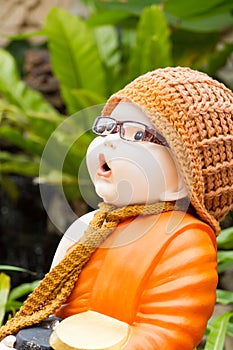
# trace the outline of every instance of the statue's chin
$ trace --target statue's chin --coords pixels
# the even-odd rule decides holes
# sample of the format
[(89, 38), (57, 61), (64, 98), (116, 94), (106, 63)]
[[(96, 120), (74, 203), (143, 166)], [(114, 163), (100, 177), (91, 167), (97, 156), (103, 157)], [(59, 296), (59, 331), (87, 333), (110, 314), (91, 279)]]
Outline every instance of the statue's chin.
[(96, 183), (95, 186), (96, 193), (97, 193), (99, 197), (103, 199), (104, 202), (111, 204), (118, 205), (116, 204), (119, 198), (119, 194), (118, 194), (114, 185), (110, 184), (100, 183)]

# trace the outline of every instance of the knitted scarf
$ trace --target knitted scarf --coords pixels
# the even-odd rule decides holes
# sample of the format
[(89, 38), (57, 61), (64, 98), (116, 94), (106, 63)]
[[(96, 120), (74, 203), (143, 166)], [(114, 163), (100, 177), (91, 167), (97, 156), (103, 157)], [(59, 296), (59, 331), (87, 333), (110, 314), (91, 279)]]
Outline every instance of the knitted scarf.
[(23, 305), (13, 318), (7, 321), (5, 325), (0, 328), (0, 340), (10, 334), (15, 334), (22, 328), (30, 326), (39, 322), (53, 314), (66, 300), (70, 294), (76, 282), (81, 271), (94, 252), (113, 231), (117, 227), (118, 223), (128, 219), (136, 217), (139, 215), (145, 216), (173, 210), (180, 208), (175, 208), (175, 202), (163, 202), (147, 205), (132, 205), (121, 208), (116, 208), (113, 206), (101, 203), (98, 210), (81, 238), (60, 262), (50, 272), (46, 274), (44, 278), (39, 285), (29, 296)]

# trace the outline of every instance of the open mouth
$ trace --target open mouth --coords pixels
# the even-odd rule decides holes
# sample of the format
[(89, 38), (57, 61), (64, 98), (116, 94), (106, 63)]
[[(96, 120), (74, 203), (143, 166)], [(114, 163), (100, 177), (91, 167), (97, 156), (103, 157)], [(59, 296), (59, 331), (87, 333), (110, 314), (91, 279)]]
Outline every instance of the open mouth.
[(111, 170), (106, 162), (102, 165), (103, 170), (106, 171), (110, 171)]
[(101, 153), (100, 155), (99, 153), (99, 164), (100, 166), (97, 172), (98, 175), (101, 176), (106, 177), (106, 178), (111, 176), (111, 167), (110, 169), (108, 162), (107, 164), (105, 157), (104, 158), (104, 154)]

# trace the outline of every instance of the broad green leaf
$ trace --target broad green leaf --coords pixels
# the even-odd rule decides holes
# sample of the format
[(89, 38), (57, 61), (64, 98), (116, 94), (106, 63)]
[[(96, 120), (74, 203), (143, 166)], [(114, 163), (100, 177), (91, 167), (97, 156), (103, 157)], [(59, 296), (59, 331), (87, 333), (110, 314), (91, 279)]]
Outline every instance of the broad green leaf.
[(233, 304), (233, 292), (224, 290), (217, 289), (216, 293), (217, 295), (217, 302), (224, 305)]
[(206, 12), (206, 13), (201, 16), (205, 17), (204, 16), (208, 17), (209, 16), (227, 13), (232, 13), (233, 7), (233, 2), (231, 1), (226, 0), (222, 0), (222, 2), (217, 5), (218, 6), (212, 8), (211, 10)]
[(164, 5), (164, 11), (179, 18), (186, 18), (193, 17), (197, 15), (199, 15), (208, 14), (211, 10), (224, 3), (224, 0), (191, 0), (187, 1), (179, 0), (173, 1), (175, 0), (167, 0)]
[(233, 249), (233, 227), (229, 227), (221, 231), (220, 235), (217, 238), (217, 244), (219, 249)]
[[(54, 130), (56, 129), (59, 124), (63, 122), (65, 118), (62, 116), (57, 114), (57, 115), (49, 113), (31, 113), (27, 115), (29, 121), (29, 125), (26, 130), (28, 134), (28, 136), (31, 135), (38, 135), (42, 141), (43, 138), (44, 145), (45, 144), (51, 135)], [(35, 136), (32, 138), (35, 139)]]
[(60, 83), (63, 96), (68, 108), (70, 114), (75, 113), (78, 109), (78, 104), (74, 107), (74, 98), (70, 95), (70, 91), (74, 89), (86, 89), (104, 96), (106, 95), (106, 86), (105, 75), (98, 50), (92, 33), (84, 21), (79, 18), (74, 16), (62, 9), (54, 8), (49, 14), (46, 20), (44, 28), (45, 33), (48, 37), (49, 45), (51, 56), (51, 60), (54, 72)]
[[(96, 105), (101, 104), (106, 101), (106, 98), (99, 96), (98, 94), (86, 89), (72, 89), (74, 90), (70, 90), (69, 97), (69, 105), (70, 111), (72, 111), (76, 112), (86, 108), (87, 107)], [(79, 125), (76, 125), (76, 128), (79, 128)]]
[(7, 101), (1, 97), (0, 102), (0, 128), (2, 129), (1, 133), (1, 137), (9, 139), (12, 143), (24, 148), (23, 145), (30, 153), (34, 153), (34, 150), (30, 143), (37, 143), (43, 147), (49, 137), (54, 130), (60, 123), (64, 121), (64, 116), (55, 113), (39, 112), (27, 110), (24, 114), (21, 109), (15, 105), (11, 104)]
[(103, 97), (98, 95), (98, 94), (93, 92), (89, 90), (81, 89), (75, 89), (70, 92), (74, 98), (75, 100), (75, 105), (79, 107), (77, 108), (80, 110), (85, 108), (89, 106), (95, 105), (102, 104), (106, 101), (106, 98)]
[(231, 322), (228, 323), (227, 331), (227, 335), (229, 335), (232, 339), (233, 337), (233, 323)]
[(218, 251), (218, 263), (222, 263), (226, 262), (231, 261), (233, 262), (233, 250), (229, 251)]
[[(107, 96), (111, 95), (124, 85), (125, 81), (124, 78), (124, 74), (122, 71), (126, 65), (123, 61), (124, 59), (124, 50), (125, 46), (123, 40), (125, 37), (126, 29), (122, 30), (119, 37), (119, 30), (111, 26), (101, 26), (93, 29), (94, 36), (98, 47), (101, 59), (105, 68), (107, 79), (108, 85), (108, 89)], [(121, 77), (119, 80), (119, 76)], [(129, 42), (126, 43), (129, 44)]]
[(31, 119), (38, 120), (42, 121), (45, 125), (45, 123), (50, 123), (56, 126), (57, 125), (63, 122), (65, 117), (64, 115), (51, 113), (45, 113), (38, 111), (40, 112), (34, 112), (30, 111), (30, 113), (28, 113), (27, 117)]
[(20, 131), (15, 128), (13, 128), (9, 126), (0, 126), (0, 137), (5, 140), (6, 140), (19, 147), (23, 150), (28, 151), (32, 154), (41, 155), (42, 152), (44, 147), (44, 140), (39, 137), (38, 135), (34, 135), (34, 139), (30, 133)]
[(28, 120), (27, 118), (20, 108), (15, 105), (11, 104), (5, 99), (2, 96), (0, 99), (0, 124), (8, 124), (10, 123), (12, 125), (21, 125), (22, 127), (26, 127), (28, 124)]
[(93, 27), (98, 26), (115, 25), (119, 24), (122, 20), (128, 19), (132, 14), (128, 12), (126, 12), (122, 10), (113, 10), (109, 11), (104, 11), (99, 13), (95, 13), (91, 15), (89, 19), (87, 21), (88, 26)]
[(6, 305), (9, 292), (10, 288), (10, 277), (3, 273), (0, 273), (0, 324), (1, 326), (4, 318)]
[(132, 60), (132, 55), (134, 54), (136, 39), (136, 30), (133, 28), (123, 28), (125, 29), (120, 32), (120, 39), (121, 61), (121, 70), (119, 73), (112, 91), (115, 92), (122, 88), (124, 86), (135, 78), (135, 72), (131, 69), (132, 68), (128, 66), (133, 64), (129, 61)]
[(64, 121), (64, 117), (57, 114), (51, 113), (45, 113), (30, 111), (28, 111), (23, 115), (19, 108), (8, 103), (0, 98), (0, 117), (1, 121), (0, 126), (0, 137), (8, 142), (13, 145), (15, 145), (28, 152), (28, 154), (35, 155), (41, 155), (41, 154), (46, 143), (51, 134), (56, 128), (60, 123)]
[(16, 34), (10, 35), (4, 35), (4, 37), (8, 38), (10, 41), (25, 40), (39, 36), (43, 36), (43, 31), (41, 30), (37, 30), (39, 31), (34, 31), (26, 33), (27, 32), (23, 33)]
[(208, 14), (208, 16), (203, 16), (193, 17), (187, 20), (182, 20), (177, 17), (174, 17), (167, 13), (166, 16), (169, 23), (171, 25), (175, 27), (191, 31), (203, 33), (210, 33), (212, 32), (224, 30), (232, 27), (233, 25), (233, 17), (231, 13), (229, 12), (225, 12), (227, 13), (223, 13), (215, 14), (217, 13)]
[(218, 272), (221, 273), (230, 267), (233, 266), (233, 252), (232, 250), (230, 251), (218, 251)]
[(18, 286), (12, 289), (9, 295), (8, 299), (9, 301), (16, 300), (24, 296), (29, 294), (30, 293), (39, 285), (40, 281), (39, 280), (29, 283), (25, 283)]
[(173, 29), (171, 38), (173, 46), (173, 53), (174, 65), (181, 66), (185, 66), (194, 68), (198, 70), (203, 70), (203, 66), (207, 65), (208, 60), (215, 50), (218, 42), (219, 36), (215, 33), (191, 33), (188, 31), (177, 29)]
[(215, 319), (213, 316), (211, 316), (208, 321), (207, 326), (205, 333), (206, 335), (209, 334), (211, 327)]
[(171, 55), (171, 43), (169, 38), (170, 32), (163, 14), (157, 6), (152, 6), (144, 10), (141, 16), (137, 29), (136, 44), (135, 48), (132, 53), (130, 68), (131, 68), (131, 75), (137, 76), (146, 72), (154, 69), (160, 67), (164, 67), (172, 64)]
[(77, 175), (77, 167), (82, 159), (82, 148), (75, 153), (75, 157), (69, 162), (67, 162), (67, 155), (76, 139), (75, 138), (75, 128), (74, 133), (69, 135), (69, 133), (65, 133), (60, 130), (56, 130), (56, 131), (49, 140), (43, 153), (40, 164), (40, 177), (44, 179), (49, 179), (49, 182), (52, 183), (51, 179), (55, 179), (56, 183), (61, 182), (62, 178), (62, 173), (67, 175), (67, 177), (75, 171)]
[(101, 3), (103, 8), (111, 10), (121, 10), (129, 12), (140, 15), (140, 14), (144, 8), (155, 4), (160, 4), (164, 2), (164, 0), (130, 0), (126, 1), (112, 0), (104, 1), (106, 0), (101, 0), (97, 3)]
[[(94, 29), (93, 30), (94, 35), (101, 59), (105, 65), (105, 66), (110, 67), (115, 67), (119, 64), (121, 57), (120, 51), (119, 48), (119, 40), (117, 30), (112, 26), (102, 26)], [(108, 79), (108, 84), (109, 82), (109, 77)]]
[(0, 48), (0, 65), (1, 69), (0, 80), (0, 92), (10, 103), (14, 104), (19, 107), (25, 112), (29, 110), (35, 111), (48, 112), (55, 112), (52, 106), (44, 100), (40, 93), (27, 87), (25, 83), (20, 80), (13, 57), (6, 51)]
[(35, 275), (35, 273), (27, 269), (15, 266), (9, 265), (0, 265), (0, 271), (4, 270), (5, 271), (13, 271), (20, 272), (29, 273), (27, 274)]
[(23, 304), (23, 300), (22, 302), (20, 301), (16, 301), (14, 300), (10, 301), (8, 300), (6, 304), (5, 311), (7, 312), (11, 312), (13, 315)]
[(206, 344), (205, 346), (205, 350), (222, 350), (224, 346), (225, 338), (227, 330), (227, 327), (230, 319), (233, 315), (233, 313), (228, 312), (223, 314), (215, 319), (211, 326), (210, 332), (207, 338)]
[(8, 152), (4, 151), (0, 151), (0, 173), (11, 173), (24, 175), (29, 176), (38, 176), (40, 159), (35, 157), (33, 158), (26, 155), (20, 154), (12, 154)]
[(229, 268), (233, 266), (233, 262), (232, 260), (228, 260), (230, 261), (227, 261), (223, 263), (219, 263), (218, 266), (218, 272), (219, 274), (223, 272)]

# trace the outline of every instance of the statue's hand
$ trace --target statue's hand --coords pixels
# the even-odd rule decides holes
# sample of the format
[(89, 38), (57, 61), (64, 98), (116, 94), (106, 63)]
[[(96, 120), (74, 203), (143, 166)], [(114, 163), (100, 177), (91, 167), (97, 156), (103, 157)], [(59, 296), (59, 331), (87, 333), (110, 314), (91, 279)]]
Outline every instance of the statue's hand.
[(12, 349), (14, 350), (15, 348), (14, 349), (14, 344), (16, 340), (16, 337), (12, 335), (9, 335), (0, 342), (0, 350), (5, 350)]

